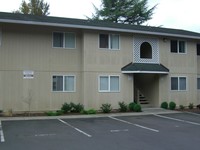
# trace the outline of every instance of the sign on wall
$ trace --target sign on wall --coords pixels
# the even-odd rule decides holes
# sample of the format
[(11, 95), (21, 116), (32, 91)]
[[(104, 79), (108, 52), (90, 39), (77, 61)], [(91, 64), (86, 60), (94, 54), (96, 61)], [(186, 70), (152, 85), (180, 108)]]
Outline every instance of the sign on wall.
[(33, 79), (34, 77), (34, 71), (28, 70), (24, 70), (23, 73), (23, 78), (26, 79)]

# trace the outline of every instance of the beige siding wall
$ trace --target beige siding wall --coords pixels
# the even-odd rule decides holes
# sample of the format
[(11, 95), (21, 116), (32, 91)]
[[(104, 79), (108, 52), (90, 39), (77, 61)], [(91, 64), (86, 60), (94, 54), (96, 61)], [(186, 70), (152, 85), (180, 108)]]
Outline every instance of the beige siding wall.
[[(83, 81), (84, 89), (83, 87), (84, 93), (83, 91), (84, 97), (84, 104), (86, 108), (94, 108), (99, 109), (102, 103), (110, 103), (114, 109), (118, 108), (118, 101), (124, 101), (128, 103), (133, 100), (133, 78), (127, 75), (121, 74), (121, 68), (126, 65), (132, 62), (133, 56), (132, 57), (133, 49), (133, 40), (132, 35), (128, 34), (120, 34), (120, 50), (116, 50), (100, 49), (99, 46), (99, 33), (105, 33), (104, 31), (96, 32), (84, 31), (84, 45), (83, 54), (84, 62), (83, 60), (84, 66), (84, 77)], [(100, 75), (118, 75), (120, 80), (120, 92), (113, 93), (111, 92), (99, 92), (98, 87), (99, 86), (98, 81)]]
[[(13, 111), (27, 111), (29, 107), (28, 106), (31, 100), (31, 107), (30, 107), (32, 111), (44, 110), (59, 109), (65, 101), (81, 102), (81, 71), (81, 48), (82, 44), (81, 33), (76, 31), (76, 49), (72, 49), (52, 48), (52, 32), (55, 31), (73, 32), (73, 30), (67, 29), (67, 30), (56, 28), (39, 27), (31, 26), (9, 25), (2, 25), (3, 33), (2, 44), (0, 48), (0, 78), (1, 86), (0, 102), (1, 106), (5, 111), (8, 109), (13, 109)], [(76, 75), (76, 93), (56, 92), (52, 92), (52, 75)], [(23, 79), (23, 70), (30, 70), (34, 71), (34, 79)]]
[[(28, 111), (30, 106), (31, 111), (39, 111), (60, 109), (61, 105), (65, 102), (83, 103), (86, 108), (92, 108), (99, 109), (102, 103), (111, 103), (114, 109), (118, 108), (118, 101), (124, 101), (127, 103), (133, 102), (134, 92), (134, 79), (133, 75), (121, 74), (121, 68), (130, 63), (134, 62), (133, 57), (133, 34), (115, 33), (120, 35), (120, 50), (99, 49), (99, 33), (108, 33), (103, 31), (79, 30), (60, 28), (2, 24), (0, 30), (2, 27), (2, 40), (0, 48), (0, 109), (6, 111), (10, 109), (14, 111)], [(187, 105), (191, 102), (195, 104), (200, 103), (200, 95), (196, 88), (197, 74), (200, 74), (200, 59), (196, 57), (196, 42), (186, 40), (187, 54), (175, 54), (170, 52), (170, 37), (167, 41), (163, 41), (163, 37), (152, 37), (159, 39), (159, 47), (160, 63), (170, 69), (169, 75), (149, 75), (138, 78), (142, 82), (149, 78), (153, 79), (148, 82), (146, 87), (145, 83), (140, 85), (146, 92), (151, 101), (154, 106), (159, 106), (162, 101), (174, 101), (179, 105)], [(76, 49), (52, 48), (52, 31), (72, 32), (76, 32)], [(68, 93), (66, 92), (52, 92), (52, 75), (74, 75), (76, 78), (76, 91)], [(99, 92), (99, 75), (115, 75), (119, 76), (120, 82), (120, 92)], [(170, 91), (170, 76), (187, 76), (187, 91)], [(30, 70), (34, 71), (34, 79), (23, 79), (23, 70)]]
[[(165, 42), (161, 40), (160, 41), (160, 46), (159, 44), (160, 50), (160, 62), (165, 66), (170, 69), (170, 71), (169, 75), (163, 76), (160, 79), (160, 84), (159, 82), (160, 88), (160, 97), (159, 95), (160, 102), (158, 103), (162, 103), (162, 101), (174, 101), (179, 105), (183, 105), (188, 106), (189, 103), (194, 103), (195, 105), (198, 103), (197, 96), (197, 89), (196, 85), (197, 77), (197, 64), (196, 47), (196, 43), (189, 40), (185, 40), (186, 42), (186, 50), (187, 50), (186, 54), (182, 54), (172, 53), (170, 51), (170, 39)], [(172, 76), (183, 76), (187, 77), (187, 90), (185, 91), (171, 91), (171, 85), (170, 81)]]

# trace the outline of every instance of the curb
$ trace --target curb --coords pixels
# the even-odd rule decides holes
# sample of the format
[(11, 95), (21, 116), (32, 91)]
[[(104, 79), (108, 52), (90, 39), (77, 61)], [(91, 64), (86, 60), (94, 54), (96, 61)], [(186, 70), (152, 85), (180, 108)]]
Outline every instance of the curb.
[(144, 109), (144, 111), (143, 112), (139, 112), (123, 113), (117, 113), (101, 114), (82, 115), (74, 115), (58, 116), (41, 116), (25, 117), (0, 117), (0, 120), (3, 121), (12, 121), (29, 120), (43, 120), (60, 119), (82, 119), (93, 118), (97, 118), (110, 117), (110, 116), (114, 117), (137, 116), (142, 116), (156, 114), (166, 114), (183, 113), (178, 111), (165, 110), (158, 108), (152, 109), (154, 108), (147, 108), (149, 109)]

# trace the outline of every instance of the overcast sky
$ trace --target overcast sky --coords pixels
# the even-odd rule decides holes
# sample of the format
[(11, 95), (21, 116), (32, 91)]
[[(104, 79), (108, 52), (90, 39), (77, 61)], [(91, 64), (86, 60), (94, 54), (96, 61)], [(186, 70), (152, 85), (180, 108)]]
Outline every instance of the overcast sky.
[[(168, 28), (176, 28), (193, 31), (198, 32), (200, 32), (200, 14), (199, 12), (200, 0), (149, 0), (149, 6), (151, 7), (157, 4), (158, 4), (156, 9), (154, 12), (153, 19), (149, 21), (146, 24), (153, 26), (160, 26)], [(44, 1), (49, 3), (50, 5), (50, 16), (56, 16), (74, 18), (79, 18), (83, 19), (87, 18), (84, 16), (91, 16), (91, 15), (94, 11), (92, 3), (93, 4), (99, 8), (102, 0), (44, 0)], [(23, 0), (0, 0), (0, 11), (3, 12), (11, 12), (18, 9), (22, 1)]]

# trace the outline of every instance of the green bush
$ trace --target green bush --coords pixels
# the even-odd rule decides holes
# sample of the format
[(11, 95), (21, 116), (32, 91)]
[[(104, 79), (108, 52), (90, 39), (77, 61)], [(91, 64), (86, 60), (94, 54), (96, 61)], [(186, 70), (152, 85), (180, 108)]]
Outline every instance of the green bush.
[(193, 109), (194, 108), (194, 104), (193, 103), (189, 103), (188, 107), (189, 109)]
[(97, 112), (97, 111), (93, 109), (88, 109), (90, 110), (82, 110), (81, 113), (84, 114), (96, 114)]
[(172, 101), (169, 103), (169, 108), (170, 110), (174, 110), (176, 107), (176, 103)]
[(111, 104), (105, 103), (107, 104), (102, 104), (102, 106), (100, 107), (103, 113), (110, 113), (112, 111)]
[(76, 104), (75, 104), (71, 102), (70, 104), (71, 106), (71, 112), (78, 113), (80, 113), (83, 109), (84, 111), (84, 106), (81, 104), (80, 103)]
[(186, 108), (182, 105), (180, 105), (179, 108), (180, 110), (184, 110)]
[(64, 103), (61, 108), (62, 111), (63, 109), (64, 113), (70, 112), (72, 108), (71, 104), (65, 103)]
[(59, 110), (55, 111), (50, 111), (46, 112), (47, 116), (58, 116), (63, 114), (63, 111), (62, 110)]
[(161, 108), (168, 109), (168, 103), (166, 102), (162, 102), (161, 104)]
[(128, 106), (129, 105), (125, 104), (125, 102), (120, 102), (118, 103), (120, 107), (119, 110), (121, 112), (127, 112), (128, 108)]
[(134, 107), (134, 111), (137, 112), (141, 112), (142, 111), (141, 106), (140, 104), (135, 104)]
[(131, 111), (134, 111), (134, 106), (137, 104), (133, 102), (131, 102), (128, 107), (129, 107), (130, 112)]

